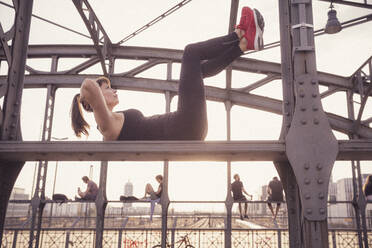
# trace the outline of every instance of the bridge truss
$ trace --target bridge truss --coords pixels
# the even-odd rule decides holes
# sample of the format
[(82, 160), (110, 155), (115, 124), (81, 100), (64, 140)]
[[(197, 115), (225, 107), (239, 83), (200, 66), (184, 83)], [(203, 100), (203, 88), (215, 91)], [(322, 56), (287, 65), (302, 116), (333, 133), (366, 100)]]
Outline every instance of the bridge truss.
[[(107, 203), (106, 192), (107, 160), (164, 160), (164, 190), (161, 201), (162, 211), (162, 246), (166, 244), (168, 206), (170, 202), (168, 195), (168, 161), (179, 160), (206, 160), (227, 162), (227, 188), (230, 193), (231, 161), (246, 161), (250, 160), (273, 161), (285, 187), (288, 210), (290, 247), (328, 247), (327, 208), (328, 183), (333, 164), (337, 160), (352, 160), (354, 191), (353, 205), (356, 213), (359, 247), (368, 247), (368, 240), (365, 211), (367, 203), (363, 197), (360, 166), (360, 160), (372, 160), (372, 140), (371, 117), (363, 115), (366, 104), (372, 95), (372, 56), (349, 77), (345, 77), (317, 71), (315, 61), (315, 49), (312, 8), (312, 0), (279, 0), (281, 51), (282, 55), (281, 64), (259, 60), (243, 58), (236, 60), (226, 71), (226, 85), (224, 89), (206, 85), (207, 99), (224, 103), (226, 108), (227, 130), (227, 141), (219, 142), (73, 142), (50, 142), (56, 92), (60, 88), (78, 88), (84, 78), (98, 76), (83, 74), (83, 71), (97, 64), (101, 66), (103, 74), (109, 77), (114, 88), (154, 92), (165, 95), (167, 112), (172, 98), (177, 94), (177, 80), (172, 79), (172, 67), (181, 61), (182, 51), (158, 48), (121, 46), (121, 42), (113, 44), (87, 0), (72, 0), (87, 29), (94, 45), (28, 45), (33, 0), (13, 0), (15, 19), (13, 27), (5, 32), (0, 25), (1, 48), (0, 53), (0, 62), (8, 64), (8, 76), (0, 76), (0, 92), (4, 102), (1, 110), (0, 175), (0, 230), (3, 230), (7, 203), (15, 181), (25, 161), (35, 160), (40, 161), (35, 192), (31, 201), (32, 216), (29, 247), (38, 247), (45, 199), (45, 181), (47, 173), (48, 160), (55, 159), (68, 161), (85, 160), (103, 161), (101, 167), (99, 194), (95, 203), (97, 210), (95, 247), (102, 247), (105, 210)], [(251, 141), (237, 142), (231, 141), (231, 107), (237, 105), (283, 115), (281, 138), (275, 141)], [(20, 111), (23, 88), (46, 88), (47, 92), (42, 142), (23, 142), (20, 127)], [(348, 100), (348, 118), (323, 111), (321, 100), (337, 92), (344, 92)], [(283, 101), (251, 93), (256, 89), (278, 79), (282, 79)], [(232, 71), (264, 74), (264, 78), (242, 88), (232, 88)], [(228, 192), (225, 203), (227, 211), (224, 241), (226, 247), (231, 247), (232, 196)], [(167, 80), (138, 77), (139, 74), (159, 64), (167, 64)], [(50, 71), (41, 71), (26, 65), (26, 60), (34, 58), (50, 59)], [(114, 69), (117, 60), (143, 60), (142, 64), (128, 71), (118, 72)], [(58, 61), (64, 58), (86, 58), (83, 63), (62, 71), (58, 70)], [(229, 33), (236, 22), (239, 1), (232, 0), (229, 23)], [(183, 1), (144, 27), (144, 30), (191, 1)], [(370, 3), (338, 0), (332, 2), (371, 9)], [(370, 14), (342, 24), (345, 27), (372, 20)], [(351, 140), (336, 140), (331, 129), (347, 134)], [(360, 106), (356, 112), (354, 100), (355, 95), (360, 96)], [(139, 29), (126, 39), (136, 36), (143, 29)], [(329, 88), (320, 94), (319, 85)]]

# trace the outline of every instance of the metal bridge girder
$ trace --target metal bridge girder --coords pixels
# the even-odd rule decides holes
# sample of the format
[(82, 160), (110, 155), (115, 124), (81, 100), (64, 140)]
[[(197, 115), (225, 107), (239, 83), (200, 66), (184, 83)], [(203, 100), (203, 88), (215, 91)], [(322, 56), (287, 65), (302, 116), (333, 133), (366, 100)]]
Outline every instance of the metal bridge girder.
[[(166, 160), (175, 161), (184, 161), (185, 159), (193, 161), (288, 161), (285, 152), (285, 143), (282, 141), (212, 141), (208, 142), (192, 141), (149, 141), (143, 142), (137, 141), (131, 142), (127, 141), (71, 142), (38, 142), (26, 141), (22, 142), (6, 141), (0, 142), (0, 159), (11, 161), (36, 161), (43, 160), (56, 161), (124, 161), (162, 161)], [(344, 140), (338, 142), (340, 151), (336, 160), (351, 160), (355, 159), (364, 160), (372, 160), (372, 140)]]
[[(94, 45), (95, 51), (96, 49), (96, 54), (100, 60), (101, 65), (104, 76), (108, 76), (105, 59), (110, 57), (110, 52), (112, 44), (107, 34), (99, 20), (94, 11), (87, 0), (72, 0), (74, 4), (85, 24), (89, 32)], [(103, 44), (103, 46), (100, 46), (101, 41)], [(88, 17), (86, 14), (87, 11)]]
[[(23, 88), (23, 83), (29, 36), (32, 10), (33, 4), (33, 0), (21, 0), (17, 1), (13, 1), (17, 10), (15, 14), (14, 24), (10, 31), (6, 34), (1, 30), (2, 47), (1, 51), (7, 53), (7, 60), (9, 64), (8, 75), (7, 80), (3, 83), (5, 92), (6, 92), (3, 107), (1, 114), (1, 140), (22, 140), (20, 124), (20, 113)], [(24, 164), (24, 161), (12, 162), (1, 160), (0, 169), (0, 247), (2, 240), (7, 204), (15, 181)], [(7, 43), (8, 39), (12, 39), (11, 52)]]
[[(243, 106), (257, 109), (277, 114), (282, 114), (282, 106), (286, 107), (288, 104), (286, 99), (283, 103), (279, 100), (235, 90), (235, 89), (228, 90), (221, 88), (209, 86), (206, 86), (206, 96), (208, 100), (225, 102), (229, 100), (235, 105)], [(155, 92), (161, 93), (167, 91), (177, 95), (178, 87), (178, 83), (174, 81), (143, 78), (138, 78), (118, 76), (111, 76), (112, 85), (117, 89), (125, 89)], [(52, 83), (57, 88), (67, 87), (76, 88), (80, 87), (82, 81), (87, 77), (96, 77), (99, 75), (61, 75), (50, 74), (46, 75), (27, 75), (25, 78), (25, 88), (43, 88)], [(362, 138), (372, 138), (372, 129), (362, 123), (355, 129), (354, 121), (331, 113), (327, 113), (331, 125), (333, 129), (347, 134), (356, 134)], [(5, 79), (4, 77), (0, 77), (0, 85)], [(284, 113), (288, 113), (288, 111), (284, 111)]]

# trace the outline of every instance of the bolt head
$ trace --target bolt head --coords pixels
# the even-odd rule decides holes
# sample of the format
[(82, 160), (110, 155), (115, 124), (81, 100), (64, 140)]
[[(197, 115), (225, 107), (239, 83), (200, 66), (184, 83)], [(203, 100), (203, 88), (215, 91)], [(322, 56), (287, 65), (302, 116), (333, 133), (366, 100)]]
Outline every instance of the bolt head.
[(318, 184), (323, 184), (324, 181), (321, 179), (319, 179), (317, 180)]
[(312, 214), (312, 209), (308, 208), (306, 210), (307, 214)]
[(307, 170), (310, 168), (310, 164), (309, 163), (305, 163), (304, 165), (304, 169)]
[(311, 179), (306, 178), (305, 180), (305, 184), (308, 185), (309, 185), (311, 181), (309, 180)]
[(311, 197), (311, 195), (310, 194), (306, 194), (305, 197), (305, 199), (310, 199)]
[(324, 199), (324, 195), (321, 191), (318, 196), (319, 196), (319, 199)]
[(320, 214), (325, 214), (325, 209), (324, 208), (320, 208), (319, 211)]
[(318, 170), (321, 170), (323, 167), (321, 163), (318, 163), (316, 167)]

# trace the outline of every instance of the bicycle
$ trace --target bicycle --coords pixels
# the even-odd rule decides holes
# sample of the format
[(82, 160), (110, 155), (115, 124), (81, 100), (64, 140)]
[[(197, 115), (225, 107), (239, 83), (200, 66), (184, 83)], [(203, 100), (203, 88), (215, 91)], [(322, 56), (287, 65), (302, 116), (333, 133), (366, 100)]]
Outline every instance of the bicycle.
[[(173, 244), (167, 244), (169, 243), (167, 241), (166, 246), (168, 248), (170, 248), (172, 247), (172, 245), (177, 248), (180, 248), (183, 243), (185, 243), (185, 248), (195, 248), (191, 243), (189, 239), (188, 234), (187, 234), (183, 236), (181, 236), (181, 239), (177, 241)], [(162, 247), (161, 244), (159, 244), (152, 247), (153, 248), (160, 248)], [(176, 244), (180, 244), (177, 246), (175, 246)]]

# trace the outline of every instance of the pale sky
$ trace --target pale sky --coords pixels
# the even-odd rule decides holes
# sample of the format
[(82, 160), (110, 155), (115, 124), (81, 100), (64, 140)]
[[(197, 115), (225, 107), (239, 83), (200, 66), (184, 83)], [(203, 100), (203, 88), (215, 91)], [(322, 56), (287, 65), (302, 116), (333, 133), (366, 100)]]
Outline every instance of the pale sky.
[[(183, 49), (187, 44), (227, 34), (230, 9), (230, 0), (195, 0), (123, 45)], [(349, 76), (368, 58), (372, 55), (372, 44), (370, 40), (372, 33), (372, 21), (361, 25), (344, 30), (337, 34), (316, 37), (316, 57), (318, 70), (345, 76)], [(170, 162), (169, 196), (171, 200), (224, 200), (226, 196), (226, 164), (217, 162)], [(114, 0), (108, 1), (92, 0), (89, 1), (111, 39), (115, 43), (173, 6), (181, 0), (163, 0), (159, 1), (141, 0), (134, 1)], [(232, 140), (277, 140), (281, 127), (281, 116), (252, 109), (234, 106), (232, 110)], [(149, 182), (156, 186), (154, 176), (162, 173), (162, 162), (116, 162), (110, 164), (108, 173), (107, 194), (109, 200), (117, 200), (124, 190), (124, 185), (129, 179), (134, 185), (134, 195), (142, 197), (144, 185)], [(83, 33), (89, 34), (71, 0), (34, 0), (33, 13)], [(42, 126), (46, 90), (24, 90), (22, 106), (22, 132), (24, 140), (39, 140)], [(82, 175), (89, 175), (89, 165), (94, 164), (93, 180), (99, 183), (99, 162), (59, 162), (55, 193), (65, 193), (68, 197), (74, 197), (78, 186), (86, 188), (81, 179)], [(262, 185), (266, 184), (276, 173), (272, 164), (267, 162), (241, 162), (232, 164), (232, 174), (239, 173), (246, 189), (257, 197)], [(34, 18), (31, 25), (30, 44), (92, 44), (91, 40), (50, 25)], [(115, 110), (134, 108), (141, 110), (146, 115), (159, 114), (165, 111), (164, 95), (144, 92), (119, 91), (120, 103)], [(79, 89), (58, 89), (56, 98), (55, 115), (52, 136), (60, 138), (67, 137), (71, 140), (77, 140), (70, 127), (69, 108), (73, 96)], [(269, 43), (279, 40), (278, 1), (251, 0), (240, 2), (239, 14), (242, 6), (247, 4), (260, 10), (265, 19), (264, 42)], [(209, 132), (206, 140), (226, 140), (226, 125), (225, 108), (222, 103), (208, 101)], [(324, 110), (347, 117), (345, 92), (323, 99)], [(371, 13), (367, 10), (348, 6), (335, 5), (340, 22)], [(31, 193), (34, 169), (34, 161), (26, 164), (15, 185), (26, 188), (26, 193)], [(324, 27), (327, 20), (328, 3), (313, 1), (315, 30)], [(281, 81), (277, 80), (253, 92), (253, 93), (278, 99), (282, 99)], [(264, 76), (250, 73), (233, 72), (233, 87), (242, 87), (255, 82)], [(280, 63), (280, 48), (275, 48), (245, 56)], [(351, 176), (350, 162), (337, 162), (333, 171), (333, 180)], [(13, 21), (14, 11), (0, 4), (0, 21), (7, 32)], [(139, 77), (166, 78), (165, 65), (160, 65), (140, 75)], [(49, 162), (46, 195), (51, 198), (55, 169), (55, 162)], [(40, 59), (28, 60), (27, 64), (38, 70), (49, 70), (51, 62)], [(225, 75), (224, 71), (215, 77), (205, 80), (206, 84), (223, 88), (225, 83)], [(83, 61), (82, 59), (60, 59), (58, 70), (63, 70)], [(126, 60), (116, 65), (116, 72), (123, 72), (140, 63)], [(372, 162), (362, 162), (362, 173), (372, 173)], [(362, 119), (366, 119), (372, 115), (372, 105), (369, 101)], [(102, 140), (98, 131), (92, 128), (92, 133), (88, 140)], [(101, 73), (100, 64), (83, 72), (85, 73)], [(6, 75), (7, 71), (6, 63), (1, 63), (0, 75)], [(174, 66), (173, 79), (178, 79), (179, 65)], [(95, 126), (92, 115), (85, 115), (93, 127)], [(172, 111), (177, 106), (177, 97), (172, 100)], [(338, 139), (347, 139), (346, 135), (336, 133)], [(11, 0), (4, 1), (11, 4)]]

